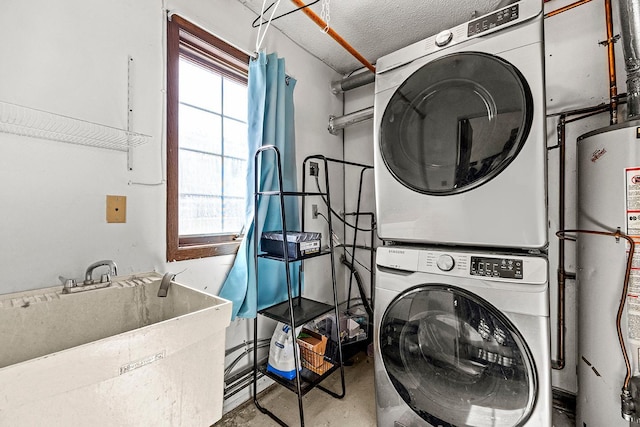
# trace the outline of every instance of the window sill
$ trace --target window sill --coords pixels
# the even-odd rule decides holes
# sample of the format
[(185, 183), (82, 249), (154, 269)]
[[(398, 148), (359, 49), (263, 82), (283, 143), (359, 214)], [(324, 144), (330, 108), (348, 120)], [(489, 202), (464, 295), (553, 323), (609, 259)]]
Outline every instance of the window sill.
[(241, 239), (232, 241), (223, 243), (194, 245), (187, 245), (171, 248), (167, 248), (167, 261), (170, 262), (219, 256), (226, 255), (236, 254), (240, 245)]

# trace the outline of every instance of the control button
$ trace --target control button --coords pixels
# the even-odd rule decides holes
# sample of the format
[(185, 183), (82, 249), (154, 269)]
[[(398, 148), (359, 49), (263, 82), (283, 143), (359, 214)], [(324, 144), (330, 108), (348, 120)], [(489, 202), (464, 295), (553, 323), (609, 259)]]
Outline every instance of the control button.
[(445, 254), (438, 256), (437, 263), (437, 265), (440, 270), (444, 271), (448, 271), (452, 270), (455, 264), (453, 257), (449, 255)]
[(453, 33), (449, 30), (445, 30), (438, 33), (435, 37), (435, 43), (438, 47), (442, 47), (446, 45), (451, 41), (453, 37)]

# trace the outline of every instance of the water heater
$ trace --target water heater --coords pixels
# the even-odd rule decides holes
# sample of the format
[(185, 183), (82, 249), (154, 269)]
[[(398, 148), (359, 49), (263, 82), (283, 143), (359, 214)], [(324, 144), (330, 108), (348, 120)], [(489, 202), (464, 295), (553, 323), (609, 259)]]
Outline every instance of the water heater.
[[(576, 426), (584, 427), (614, 427), (631, 425), (622, 416), (621, 392), (627, 371), (618, 337), (616, 326), (617, 313), (622, 297), (629, 243), (625, 240), (607, 236), (577, 233), (578, 345), (578, 389)], [(578, 138), (578, 229), (613, 232), (618, 230), (633, 237), (639, 243), (635, 253), (640, 253), (640, 120), (611, 126), (588, 133)], [(622, 333), (630, 363), (632, 375), (638, 375), (638, 361), (640, 345), (640, 255), (637, 255), (629, 282), (625, 310), (621, 319)]]

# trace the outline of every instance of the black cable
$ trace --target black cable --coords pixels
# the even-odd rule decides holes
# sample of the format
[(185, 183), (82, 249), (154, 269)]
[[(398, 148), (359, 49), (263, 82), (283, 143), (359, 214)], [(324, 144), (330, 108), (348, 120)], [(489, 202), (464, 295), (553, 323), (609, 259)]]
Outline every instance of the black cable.
[[(367, 298), (362, 281), (361, 277), (356, 269), (353, 264), (348, 261), (343, 257), (341, 257), (341, 263), (349, 268), (355, 279), (358, 287), (363, 305), (369, 317), (369, 319), (373, 319), (373, 310)], [(348, 299), (350, 296), (351, 290), (349, 290)]]
[[(346, 249), (348, 247), (353, 247), (353, 245), (352, 245), (341, 244), (336, 247), (342, 247), (347, 254), (357, 263), (367, 271), (371, 273), (371, 269), (356, 259), (353, 254)], [(364, 246), (356, 246), (355, 248), (363, 249), (368, 250), (373, 250), (375, 249)], [(318, 211), (318, 216), (322, 217), (328, 224), (328, 218), (323, 214), (319, 212)], [(330, 237), (333, 238), (333, 236)]]
[[(344, 224), (354, 229), (359, 231), (370, 232), (376, 229), (375, 227), (370, 229), (366, 229), (358, 227), (348, 222), (338, 213), (331, 207), (330, 211), (336, 218)], [(315, 179), (316, 185), (318, 192), (323, 192), (320, 188), (319, 179), (318, 175), (314, 175)], [(328, 209), (328, 202), (322, 194), (321, 196), (322, 200)]]

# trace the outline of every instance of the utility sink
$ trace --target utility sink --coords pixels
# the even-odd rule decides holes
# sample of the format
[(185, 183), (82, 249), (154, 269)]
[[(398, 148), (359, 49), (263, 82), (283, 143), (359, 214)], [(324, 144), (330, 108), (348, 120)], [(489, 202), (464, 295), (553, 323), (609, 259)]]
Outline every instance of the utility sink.
[(157, 297), (162, 277), (159, 273), (145, 273), (115, 277), (109, 287), (63, 295), (61, 286), (0, 296), (0, 425), (45, 425), (50, 426), (91, 425), (136, 426), (145, 425), (210, 426), (221, 417), (222, 404), (225, 336), (231, 315), (231, 302), (175, 282), (170, 283), (167, 297)]

